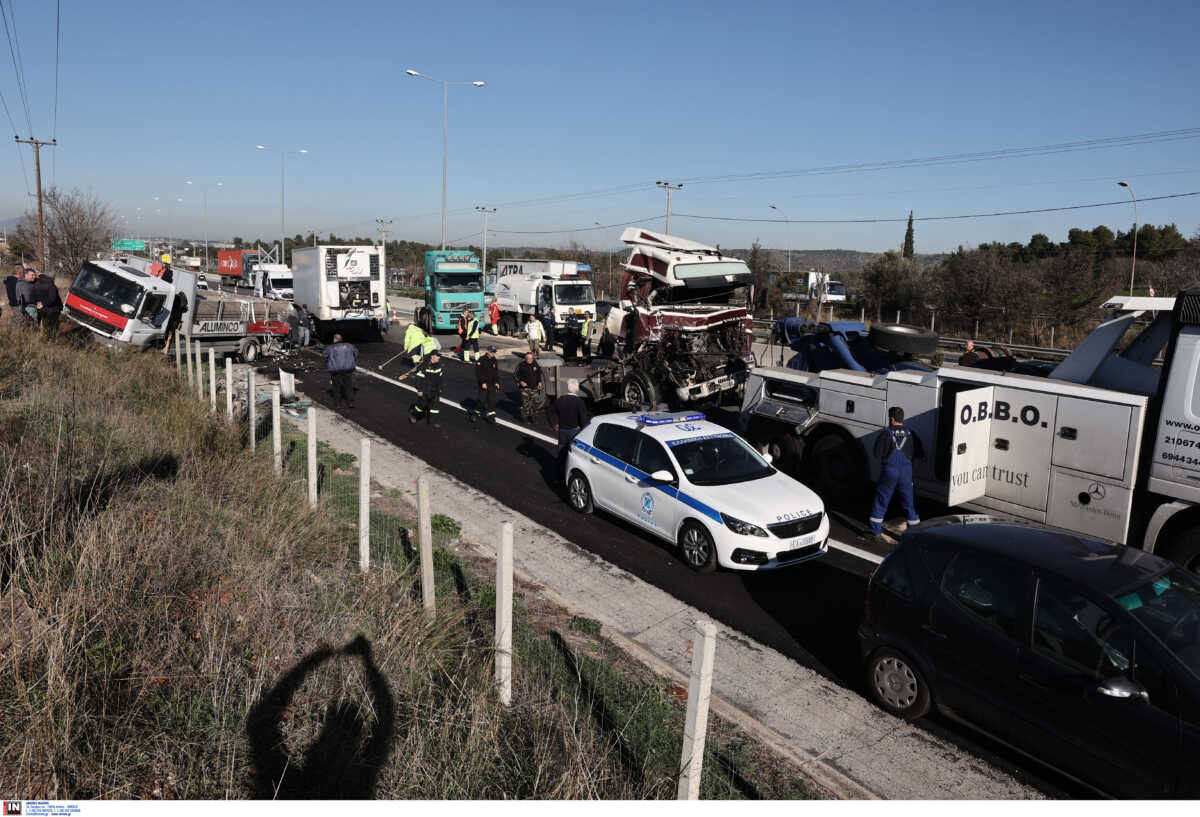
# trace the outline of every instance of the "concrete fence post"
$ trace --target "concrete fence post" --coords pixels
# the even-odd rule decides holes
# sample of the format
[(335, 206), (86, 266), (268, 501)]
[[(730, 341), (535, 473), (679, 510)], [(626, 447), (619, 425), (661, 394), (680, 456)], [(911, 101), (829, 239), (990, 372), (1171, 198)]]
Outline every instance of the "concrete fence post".
[(901, 310), (897, 310), (895, 323), (898, 324), (900, 323), (901, 314)]
[(507, 707), (511, 702), (512, 662), (513, 559), (513, 525), (510, 520), (500, 524), (497, 546), (496, 576), (495, 669), (495, 682), (499, 700)]
[(974, 330), (973, 339), (978, 339), (979, 325), (979, 320), (977, 319), (974, 324)]
[(318, 501), (317, 468), (317, 427), (315, 406), (310, 406), (307, 412), (307, 466), (308, 500), (310, 508), (316, 509)]
[(210, 406), (212, 411), (215, 413), (217, 409), (217, 391), (216, 368), (216, 358), (214, 349), (211, 346), (208, 351), (209, 374)]
[(282, 475), (281, 417), (281, 394), (279, 385), (272, 388), (272, 438), (274, 467), (277, 475)]
[(203, 359), (203, 351), (200, 343), (197, 341), (194, 345), (196, 369), (196, 377), (195, 386), (198, 398), (203, 400), (204, 394)]
[(435, 605), (431, 518), (428, 478), (423, 476), (418, 478), (418, 530), (421, 577), (422, 601), (426, 617), (432, 620), (436, 611)]
[(829, 320), (832, 323), (834, 320), (834, 307), (832, 302), (829, 307), (829, 311), (830, 315)]
[(370, 494), (370, 441), (363, 437), (361, 444), (359, 470), (359, 511), (358, 530), (359, 564), (360, 570), (364, 573), (368, 571), (370, 563), (370, 518), (369, 514)]
[(184, 348), (184, 354), (186, 366), (187, 382), (189, 390), (193, 383), (193, 364), (191, 348), (191, 338), (186, 336), (183, 338)]
[(225, 368), (225, 390), (227, 421), (232, 423), (234, 418), (233, 413), (233, 361), (227, 358)]
[(177, 329), (173, 334), (175, 357), (175, 362), (177, 375), (182, 375), (182, 360), (181, 347), (182, 339)]
[(677, 795), (677, 800), (695, 800), (699, 797), (711, 688), (716, 640), (716, 627), (710, 622), (698, 619), (694, 638), (692, 663)]
[(930, 331), (935, 331), (936, 315), (936, 311), (931, 312), (931, 316)]
[(1056, 348), (1054, 343), (1055, 327), (1051, 325), (1050, 332), (1050, 343), (1049, 348)]
[(251, 453), (256, 450), (256, 433), (255, 380), (255, 372), (253, 367), (249, 367), (247, 373), (247, 412), (249, 427), (249, 441)]
[(1013, 341), (1013, 330), (1014, 329), (1010, 328), (1009, 335), (1009, 345), (1012, 345)]
[(860, 308), (860, 323), (865, 323), (865, 307)]

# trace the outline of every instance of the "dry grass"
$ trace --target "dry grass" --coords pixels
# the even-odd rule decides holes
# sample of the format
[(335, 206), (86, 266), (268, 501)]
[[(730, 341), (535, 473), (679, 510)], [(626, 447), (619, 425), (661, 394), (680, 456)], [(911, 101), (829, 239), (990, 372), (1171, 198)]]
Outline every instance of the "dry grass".
[[(653, 684), (617, 680), (521, 623), (513, 708), (503, 709), (491, 691), (490, 589), (462, 579), (461, 567), (443, 552), (439, 557), (439, 617), (426, 623), (415, 596), (416, 580), (405, 559), (385, 561), (364, 577), (357, 570), (350, 529), (336, 515), (308, 511), (301, 488), (272, 476), (269, 457), (243, 451), (241, 433), (212, 416), (153, 354), (132, 355), (44, 342), (0, 328), (0, 596), (27, 604), (39, 624), (0, 657), (0, 791), (31, 799), (304, 797), (469, 798), (633, 798), (673, 796), (681, 707)], [(722, 781), (719, 762), (705, 781), (709, 796), (745, 796)]]

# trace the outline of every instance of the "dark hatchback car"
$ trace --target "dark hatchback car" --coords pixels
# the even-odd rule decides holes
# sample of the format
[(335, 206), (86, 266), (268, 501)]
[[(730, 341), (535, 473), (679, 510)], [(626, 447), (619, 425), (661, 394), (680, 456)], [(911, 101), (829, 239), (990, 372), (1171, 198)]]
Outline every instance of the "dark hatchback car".
[(1194, 574), (1149, 553), (1081, 538), (1033, 524), (978, 516), (955, 516), (926, 522), (909, 530), (872, 576), (859, 635), (871, 695), (885, 709), (908, 720), (923, 716), (932, 706), (1103, 794), (1120, 797), (1200, 797), (1200, 579)]

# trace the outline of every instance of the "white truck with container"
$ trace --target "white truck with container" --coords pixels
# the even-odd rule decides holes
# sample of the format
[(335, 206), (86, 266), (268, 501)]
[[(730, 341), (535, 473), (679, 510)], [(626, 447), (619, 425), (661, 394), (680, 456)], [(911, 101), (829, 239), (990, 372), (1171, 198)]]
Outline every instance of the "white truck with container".
[(310, 247), (296, 247), (292, 253), (293, 298), (295, 303), (306, 304), (313, 317), (317, 335), (327, 344), (335, 332), (360, 339), (380, 340), (380, 324), (385, 318), (386, 299), (384, 273), (386, 269), (384, 248), (379, 246), (318, 245)]
[(220, 355), (233, 354), (246, 363), (279, 350), (289, 330), (287, 320), (292, 310), (290, 303), (257, 298), (250, 295), (213, 291), (200, 287), (197, 273), (134, 257), (118, 257), (111, 260), (85, 261), (68, 291), (64, 307), (66, 316), (106, 342), (144, 349), (164, 346), (168, 338), (176, 334), (214, 350)]
[(515, 259), (500, 259), (496, 266), (497, 275), (494, 287), (494, 298), (500, 310), (500, 331), (506, 334), (520, 334), (529, 316), (533, 315), (543, 322), (549, 332), (552, 328), (555, 333), (564, 329), (573, 315), (581, 318), (587, 312), (596, 317), (595, 295), (592, 283), (584, 274), (584, 270), (590, 271), (590, 267), (571, 261)]
[[(740, 416), (753, 438), (788, 464), (805, 466), (811, 484), (825, 497), (860, 494), (877, 478), (878, 466), (868, 454), (876, 434), (885, 426), (888, 407), (903, 407), (908, 425), (923, 441), (928, 459), (913, 466), (916, 493), (942, 503), (1036, 522), (1153, 552), (1200, 572), (1200, 291), (1188, 291), (1175, 298), (1115, 297), (1103, 306), (1119, 314), (1098, 326), (1047, 378), (952, 365), (926, 371), (906, 370), (879, 374), (838, 368), (815, 373), (772, 367), (755, 367), (750, 374)], [(1117, 351), (1127, 331), (1140, 319), (1145, 328)]]
[(816, 301), (821, 304), (830, 303), (842, 303), (846, 301), (846, 288), (843, 282), (831, 279), (829, 274), (812, 269), (799, 273), (795, 294), (792, 299), (802, 301)]

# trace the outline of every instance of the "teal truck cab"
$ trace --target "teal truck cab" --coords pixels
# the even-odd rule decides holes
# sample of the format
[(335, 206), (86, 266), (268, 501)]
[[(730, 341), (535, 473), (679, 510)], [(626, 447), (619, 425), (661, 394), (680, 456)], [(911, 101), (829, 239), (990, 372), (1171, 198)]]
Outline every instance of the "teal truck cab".
[(425, 305), (416, 309), (415, 320), (426, 332), (446, 331), (453, 332), (464, 309), (469, 309), (482, 323), (484, 319), (484, 290), (482, 269), (476, 253), (460, 250), (434, 250), (425, 253)]

